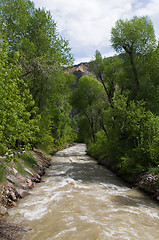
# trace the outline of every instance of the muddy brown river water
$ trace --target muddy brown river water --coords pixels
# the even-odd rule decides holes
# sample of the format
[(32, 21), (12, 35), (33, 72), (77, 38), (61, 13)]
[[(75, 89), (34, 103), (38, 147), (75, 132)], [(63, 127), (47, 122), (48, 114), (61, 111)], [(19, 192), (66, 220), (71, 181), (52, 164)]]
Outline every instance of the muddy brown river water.
[(125, 240), (159, 240), (159, 206), (142, 193), (134, 189), (132, 189), (124, 183), (111, 172), (104, 167), (97, 164), (95, 160), (86, 155), (86, 148), (85, 144), (76, 144), (76, 145), (58, 152), (52, 158), (52, 164), (43, 178), (43, 182), (37, 184), (31, 192), (31, 195), (22, 200), (17, 208), (11, 209), (9, 212), (11, 221), (18, 223), (22, 223), (26, 228), (31, 229), (23, 236), (22, 240), (112, 240), (116, 239)]

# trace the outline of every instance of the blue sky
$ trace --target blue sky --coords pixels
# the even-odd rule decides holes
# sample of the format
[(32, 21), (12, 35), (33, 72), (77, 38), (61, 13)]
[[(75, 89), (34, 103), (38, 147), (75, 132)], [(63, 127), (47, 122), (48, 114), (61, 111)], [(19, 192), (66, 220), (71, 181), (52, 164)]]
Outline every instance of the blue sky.
[(103, 56), (111, 56), (115, 53), (111, 46), (110, 39), (111, 29), (115, 24), (116, 21), (120, 19), (131, 19), (134, 15), (139, 16), (147, 15), (151, 18), (156, 34), (156, 38), (159, 38), (159, 0), (44, 0), (33, 0), (35, 7), (43, 7), (51, 12), (53, 18), (57, 23), (58, 30), (61, 36), (69, 41), (76, 64), (82, 62), (92, 60), (96, 50), (99, 50)]

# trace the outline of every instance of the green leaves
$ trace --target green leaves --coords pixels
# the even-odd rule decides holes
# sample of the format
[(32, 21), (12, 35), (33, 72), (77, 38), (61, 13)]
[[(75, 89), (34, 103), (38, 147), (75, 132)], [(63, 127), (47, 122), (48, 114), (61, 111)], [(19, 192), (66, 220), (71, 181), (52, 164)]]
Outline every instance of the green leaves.
[(78, 87), (74, 90), (72, 98), (72, 102), (75, 107), (79, 110), (85, 110), (89, 107), (90, 107), (94, 104), (96, 104), (99, 99), (99, 98), (101, 94), (102, 88), (101, 84), (97, 81), (96, 81), (92, 75), (88, 75), (90, 76), (84, 76), (79, 80)]
[(104, 94), (102, 86), (98, 81), (94, 79), (93, 75), (88, 75), (90, 76), (84, 76), (80, 78), (77, 88), (75, 88), (72, 94), (71, 99), (71, 103), (78, 111), (85, 118), (81, 120), (80, 119), (79, 124), (84, 123), (84, 120), (85, 119), (85, 124), (90, 127), (89, 128), (88, 130), (90, 133), (91, 138), (95, 139), (95, 132), (97, 131), (98, 125), (99, 111), (100, 113), (101, 109), (104, 98), (103, 96)]
[[(80, 112), (79, 129), (80, 139), (84, 139), (88, 144), (88, 152), (108, 166), (116, 170), (121, 176), (130, 181), (134, 181), (137, 175), (140, 174), (159, 163), (159, 125), (158, 116), (155, 115), (154, 112), (158, 114), (158, 100), (159, 96), (158, 77), (159, 69), (158, 65), (159, 61), (159, 56), (153, 27), (150, 19), (147, 17), (134, 17), (130, 20), (120, 20), (116, 22), (116, 26), (112, 30), (111, 41), (114, 48), (120, 55), (109, 58), (103, 58), (100, 52), (96, 51), (95, 56), (95, 60), (90, 63), (91, 69), (96, 76), (96, 80), (91, 76), (81, 78), (78, 86), (74, 91), (72, 97), (72, 104)], [(98, 93), (99, 84), (101, 88)]]
[[(5, 70), (2, 73), (2, 81), (0, 78), (1, 93), (1, 101), (3, 120), (0, 124), (1, 126), (0, 130), (2, 134), (5, 148), (15, 147), (24, 144), (32, 144), (50, 150), (59, 141), (58, 145), (63, 144), (74, 139), (75, 135), (72, 126), (72, 121), (69, 116), (71, 110), (68, 102), (70, 90), (69, 87), (69, 77), (64, 76), (61, 66), (72, 64), (73, 58), (70, 49), (68, 41), (64, 39), (59, 35), (55, 21), (53, 20), (50, 12), (43, 9), (36, 9), (33, 3), (29, 0), (2, 0), (0, 3), (0, 29), (8, 44), (8, 48), (2, 50), (3, 54), (0, 59), (0, 67)], [(0, 44), (4, 42), (3, 37)], [(0, 47), (5, 48), (4, 45)]]
[(0, 154), (2, 154), (10, 148), (15, 148), (18, 143), (23, 146), (33, 141), (35, 134), (38, 130), (38, 118), (31, 118), (32, 111), (27, 111), (31, 107), (33, 110), (34, 102), (24, 81), (19, 79), (19, 76), (21, 72), (21, 68), (17, 64), (18, 59), (17, 57), (10, 62), (9, 61), (7, 51), (7, 46), (5, 43), (1, 46), (0, 53), (0, 65), (4, 67), (2, 67), (0, 73), (0, 120)]
[(111, 39), (112, 45), (117, 52), (126, 52), (129, 54), (136, 53), (140, 53), (144, 55), (152, 51), (157, 48), (154, 30), (152, 23), (148, 16), (138, 17), (134, 16), (131, 20), (119, 20), (116, 22), (116, 26), (112, 29), (111, 35)]
[[(126, 88), (130, 91), (129, 94), (129, 100), (134, 100), (132, 99), (139, 100), (144, 99), (149, 108), (152, 104), (152, 101), (154, 104), (153, 97), (157, 98), (156, 88), (154, 86), (154, 82), (155, 78), (152, 77), (150, 62), (151, 57), (156, 54), (154, 53), (157, 49), (157, 44), (154, 29), (151, 21), (148, 16), (136, 17), (136, 16), (129, 20), (121, 20), (121, 19), (116, 22), (116, 26), (112, 28), (111, 39), (112, 45), (116, 51), (122, 54), (121, 56), (123, 59), (123, 67), (127, 81), (125, 81), (125, 86), (122, 86), (122, 88)], [(154, 111), (154, 107), (150, 108)], [(156, 82), (157, 86), (159, 84)]]

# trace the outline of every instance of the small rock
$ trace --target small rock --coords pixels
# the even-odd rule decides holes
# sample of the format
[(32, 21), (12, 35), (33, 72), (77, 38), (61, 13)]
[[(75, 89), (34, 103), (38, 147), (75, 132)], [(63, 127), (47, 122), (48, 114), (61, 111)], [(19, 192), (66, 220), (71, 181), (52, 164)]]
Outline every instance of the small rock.
[(14, 174), (17, 175), (18, 173), (18, 171), (13, 167), (12, 169)]
[(38, 174), (36, 174), (37, 178), (40, 180), (41, 180), (41, 176)]
[(33, 187), (33, 183), (28, 177), (26, 181), (27, 183), (29, 188), (32, 189)]
[(10, 173), (12, 170), (12, 168), (8, 166), (7, 165), (7, 169)]
[(33, 172), (27, 168), (25, 167), (24, 166), (24, 170), (32, 176), (33, 176)]
[(3, 217), (6, 213), (7, 215), (7, 208), (6, 208), (3, 206), (1, 206), (0, 209), (0, 213)]
[(30, 195), (28, 194), (30, 193), (25, 190), (18, 188), (16, 188), (17, 195), (21, 197), (21, 198), (25, 198), (23, 197)]
[(16, 201), (16, 197), (14, 192), (15, 191), (11, 190), (10, 195), (12, 200), (15, 201)]
[(17, 207), (17, 205), (14, 201), (10, 201), (9, 204), (9, 206), (13, 207)]
[(12, 183), (10, 182), (8, 182), (7, 185), (8, 188), (13, 188), (14, 187)]
[(35, 175), (31, 177), (31, 181), (34, 182), (38, 183), (41, 182), (41, 178), (38, 174), (36, 175), (35, 173)]

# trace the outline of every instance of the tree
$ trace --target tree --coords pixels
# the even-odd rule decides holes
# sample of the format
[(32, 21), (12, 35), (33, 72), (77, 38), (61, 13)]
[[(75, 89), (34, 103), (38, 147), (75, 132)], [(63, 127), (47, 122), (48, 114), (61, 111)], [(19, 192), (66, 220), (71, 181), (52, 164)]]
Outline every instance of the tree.
[[(72, 122), (69, 117), (70, 107), (68, 100), (68, 92), (64, 92), (63, 87), (68, 88), (69, 84), (67, 79), (62, 71), (62, 66), (72, 64), (73, 58), (70, 49), (68, 41), (62, 38), (58, 33), (56, 24), (51, 15), (50, 12), (43, 9), (36, 9), (33, 2), (29, 0), (2, 0), (0, 3), (0, 30), (5, 37), (8, 43), (8, 61), (12, 62), (17, 51), (19, 55), (18, 61), (14, 64), (20, 65), (21, 69), (16, 77), (25, 85), (27, 86), (29, 94), (31, 94), (34, 100), (37, 111), (37, 115), (41, 116), (39, 126), (40, 129), (36, 137), (38, 145), (40, 142), (45, 149), (45, 145), (49, 149), (56, 142), (66, 143), (67, 139), (74, 138), (74, 134), (71, 126)], [(25, 108), (30, 112), (35, 108), (27, 103)], [(58, 122), (56, 124), (56, 116), (60, 111)], [(63, 111), (64, 106), (67, 106), (66, 111)], [(23, 87), (21, 94), (26, 90)], [(63, 119), (65, 119), (65, 124), (62, 125)], [(60, 131), (56, 130), (60, 127)], [(60, 138), (55, 140), (55, 137)], [(30, 117), (32, 118), (33, 113)], [(58, 134), (54, 133), (61, 132)]]
[(122, 53), (126, 53), (129, 57), (130, 62), (132, 70), (134, 82), (133, 93), (134, 97), (136, 97), (140, 86), (140, 82), (136, 65), (137, 57), (142, 56), (144, 56), (150, 53), (155, 50), (157, 46), (156, 44), (156, 40), (153, 26), (151, 21), (148, 16), (138, 17), (134, 16), (131, 20), (119, 20), (116, 22), (116, 26), (112, 28), (111, 35), (111, 39), (112, 45), (117, 52)]
[(21, 51), (28, 57), (34, 57), (47, 56), (50, 61), (52, 60), (51, 57), (57, 55), (59, 63), (63, 64), (67, 64), (72, 60), (72, 56), (70, 53), (70, 48), (67, 40), (63, 39), (58, 33), (56, 24), (51, 15), (49, 11), (45, 11), (44, 9), (36, 9), (33, 2), (29, 0), (1, 0), (0, 5), (0, 28), (3, 34), (5, 34), (9, 44), (9, 48), (10, 52)]
[(36, 134), (39, 129), (39, 118), (36, 113), (35, 103), (30, 93), (26, 83), (22, 79), (18, 79), (21, 72), (21, 67), (17, 65), (18, 59), (19, 58), (18, 54), (15, 54), (11, 62), (8, 56), (8, 48), (7, 43), (3, 40), (0, 45), (0, 69), (1, 67), (0, 76), (0, 107), (1, 105), (0, 112), (0, 154), (4, 154), (8, 149), (13, 149), (22, 146), (26, 146), (36, 141)]
[(107, 100), (110, 105), (112, 108), (113, 106), (113, 105), (112, 101), (114, 96), (115, 88), (118, 86), (122, 87), (121, 86), (121, 78), (123, 82), (124, 80), (124, 76), (122, 67), (123, 63), (122, 59), (117, 56), (112, 57), (108, 58), (102, 58), (101, 53), (98, 51), (96, 51), (95, 56), (95, 60), (90, 63), (91, 70), (92, 70), (98, 80), (102, 83), (106, 96), (106, 102)]
[(84, 76), (80, 78), (77, 88), (75, 88), (72, 94), (71, 98), (71, 102), (72, 104), (78, 111), (80, 113), (84, 116), (87, 121), (88, 125), (89, 125), (91, 138), (94, 140), (95, 138), (95, 133), (97, 130), (98, 121), (99, 117), (99, 113), (100, 113), (103, 100), (103, 90), (102, 85), (92, 76), (94, 75), (90, 75), (88, 76)]
[[(52, 80), (58, 73), (61, 65), (68, 64), (72, 63), (72, 56), (70, 52), (70, 48), (67, 40), (63, 39), (58, 33), (56, 24), (51, 15), (49, 11), (45, 11), (44, 9), (36, 9), (33, 3), (29, 0), (2, 0), (0, 4), (0, 26), (2, 33), (6, 36), (9, 46), (9, 51), (11, 58), (17, 50), (20, 54), (19, 63), (22, 68), (22, 73), (20, 77), (24, 79), (27, 83), (29, 87), (38, 108), (41, 110), (46, 107), (48, 99), (49, 92), (52, 88), (54, 83)], [(45, 95), (47, 91), (48, 95)]]

